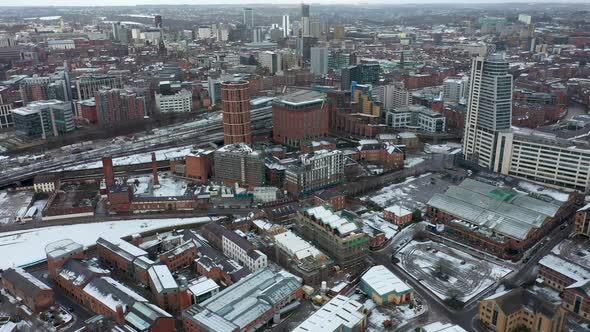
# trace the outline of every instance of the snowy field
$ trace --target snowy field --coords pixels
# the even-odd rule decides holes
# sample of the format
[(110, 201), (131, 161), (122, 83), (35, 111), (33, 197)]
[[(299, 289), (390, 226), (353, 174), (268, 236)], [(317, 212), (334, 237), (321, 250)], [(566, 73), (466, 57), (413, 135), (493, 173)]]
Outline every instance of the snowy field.
[(0, 268), (5, 269), (11, 267), (22, 266), (46, 259), (45, 248), (47, 244), (66, 238), (71, 239), (85, 246), (94, 245), (99, 237), (106, 236), (122, 237), (168, 227), (178, 226), (180, 228), (187, 224), (211, 221), (210, 217), (199, 217), (201, 218), (169, 219), (142, 219), (72, 225), (50, 227), (28, 230), (0, 233), (0, 246), (2, 254), (0, 258)]
[(401, 200), (406, 201), (410, 200), (411, 195), (419, 188), (411, 183), (418, 179), (432, 175), (429, 172), (418, 177), (409, 177), (403, 182), (390, 185), (381, 189), (374, 194), (370, 196), (366, 196), (361, 198), (361, 200), (369, 200), (383, 208), (390, 206), (396, 202)]
[(554, 254), (583, 266), (590, 268), (590, 240), (583, 237), (579, 237), (574, 239), (565, 239), (559, 243), (550, 251)]
[(27, 211), (28, 206), (30, 205), (33, 198), (33, 192), (29, 191), (25, 191), (17, 192), (12, 193), (7, 191), (0, 191), (0, 225), (3, 224), (13, 223), (16, 217), (20, 215), (24, 215)]
[(460, 301), (466, 302), (495, 283), (512, 271), (497, 264), (480, 259), (442, 244), (430, 241), (424, 242), (411, 241), (408, 245), (401, 249), (397, 256), (400, 260), (398, 265), (437, 296), (442, 299), (446, 299), (454, 291)]
[(568, 200), (569, 194), (535, 184), (529, 182), (523, 181), (518, 182), (518, 188), (522, 189), (528, 193), (536, 193), (549, 196), (558, 201), (564, 202)]
[(141, 196), (167, 197), (174, 196), (182, 196), (186, 195), (188, 185), (189, 181), (174, 176), (169, 172), (159, 172), (158, 175), (159, 183), (159, 187), (154, 188), (153, 183), (153, 174), (139, 175), (133, 175), (128, 178), (128, 184), (134, 184), (134, 194)]

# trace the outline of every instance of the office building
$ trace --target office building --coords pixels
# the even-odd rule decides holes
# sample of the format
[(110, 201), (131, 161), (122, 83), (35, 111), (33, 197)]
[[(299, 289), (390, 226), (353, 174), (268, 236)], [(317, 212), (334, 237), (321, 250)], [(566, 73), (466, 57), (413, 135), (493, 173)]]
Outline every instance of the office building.
[(293, 330), (293, 332), (310, 332), (315, 331), (330, 332), (353, 331), (363, 331), (368, 327), (367, 317), (364, 305), (343, 295), (337, 295), (310, 316)]
[(254, 26), (254, 13), (252, 8), (244, 8), (243, 11), (243, 23), (246, 27), (251, 28), (255, 27)]
[(280, 53), (269, 51), (264, 51), (258, 54), (260, 66), (263, 68), (266, 68), (271, 75), (276, 73), (282, 70), (282, 57)]
[(52, 137), (61, 136), (74, 130), (75, 128), (71, 103), (57, 100), (49, 100), (45, 101), (38, 101), (30, 103), (27, 106), (11, 110), (15, 130), (17, 135), (23, 137), (30, 139), (45, 139)]
[(155, 94), (156, 111), (163, 113), (192, 112), (192, 91), (183, 89), (174, 94), (170, 95)]
[(77, 94), (78, 100), (84, 100), (89, 99), (95, 97), (95, 93), (100, 90), (106, 88), (122, 88), (122, 78), (112, 75), (107, 75), (87, 74), (79, 77), (76, 81)]
[(282, 26), (283, 38), (288, 38), (291, 34), (290, 18), (289, 15), (283, 15), (282, 18)]
[(12, 127), (14, 124), (11, 109), (12, 111), (13, 107), (11, 103), (7, 104), (4, 104), (0, 103), (0, 129)]
[(496, 54), (486, 57), (477, 57), (472, 60), (468, 108), (465, 124), (465, 130), (463, 144), (463, 151), (465, 159), (485, 168), (492, 169), (496, 161), (496, 144), (499, 132), (510, 129), (511, 125), (512, 99), (512, 75), (508, 73), (508, 63), (501, 54)]
[(353, 56), (347, 51), (342, 50), (338, 49), (330, 49), (328, 57), (328, 68), (336, 71), (340, 71), (343, 68), (350, 66)]
[(350, 216), (341, 212), (339, 214), (324, 206), (318, 206), (298, 211), (297, 216), (296, 229), (304, 238), (309, 240), (331, 257), (340, 268), (353, 274), (362, 272), (367, 263), (366, 259), (369, 251), (369, 243), (370, 239)]
[(273, 140), (278, 143), (294, 147), (299, 147), (303, 141), (328, 135), (329, 131), (328, 114), (327, 106), (325, 104), (325, 95), (321, 93), (309, 90), (301, 90), (276, 98), (273, 102), (272, 110), (273, 114)]
[(558, 332), (563, 331), (565, 325), (566, 317), (565, 310), (557, 304), (550, 303), (541, 297), (526, 289), (522, 288), (517, 288), (495, 294), (480, 301), (479, 308), (479, 318), (483, 325), (492, 331), (503, 332), (508, 332), (523, 328), (529, 331), (544, 332)]
[(156, 28), (160, 28), (160, 30), (163, 26), (162, 20), (162, 16), (160, 15), (155, 15), (154, 18), (154, 27)]
[(530, 26), (532, 19), (531, 15), (523, 14), (519, 14), (518, 17), (518, 21), (523, 23)]
[(241, 143), (252, 144), (252, 140), (249, 105), (250, 105), (249, 91), (250, 83), (247, 81), (226, 81), (221, 84), (221, 96), (223, 120), (224, 144), (230, 144)]
[(310, 11), (310, 5), (301, 3), (301, 34), (304, 38), (305, 37), (311, 36), (311, 32)]
[(341, 91), (350, 91), (352, 82), (360, 82), (362, 70), (360, 66), (356, 65), (352, 65), (354, 66), (349, 66), (341, 69)]
[(97, 123), (102, 126), (110, 126), (119, 125), (120, 123), (134, 120), (143, 119), (146, 115), (146, 102), (145, 97), (139, 95), (132, 90), (118, 89), (100, 89), (95, 94), (96, 111)]
[(469, 89), (469, 77), (465, 76), (459, 78), (453, 77), (448, 78), (443, 81), (443, 97), (445, 101), (450, 102), (458, 103), (464, 101), (468, 97)]
[(310, 51), (311, 59), (311, 71), (314, 75), (318, 76), (322, 76), (328, 73), (329, 69), (329, 63), (330, 49), (322, 47), (311, 47)]
[(208, 77), (207, 83), (207, 87), (211, 104), (211, 106), (218, 105), (221, 103), (221, 89), (222, 83), (220, 80), (211, 78), (212, 77)]
[(243, 185), (253, 188), (264, 184), (264, 159), (261, 153), (254, 151), (247, 145), (243, 143), (239, 143), (224, 146), (214, 152), (214, 178), (229, 184), (233, 184), (237, 183)]
[(340, 25), (338, 25), (334, 27), (333, 35), (333, 39), (338, 40), (344, 40), (346, 36), (346, 34), (344, 26)]
[(302, 298), (301, 279), (283, 270), (276, 272), (266, 268), (254, 272), (206, 300), (194, 305), (183, 311), (182, 318), (184, 331), (191, 332), (209, 331), (214, 332), (243, 332), (264, 329), (275, 316), (287, 311), (288, 306)]
[(410, 106), (399, 107), (391, 110), (386, 113), (386, 125), (396, 129), (405, 129), (429, 132), (432, 133), (439, 133), (445, 131), (445, 117), (440, 113), (423, 106), (412, 105)]

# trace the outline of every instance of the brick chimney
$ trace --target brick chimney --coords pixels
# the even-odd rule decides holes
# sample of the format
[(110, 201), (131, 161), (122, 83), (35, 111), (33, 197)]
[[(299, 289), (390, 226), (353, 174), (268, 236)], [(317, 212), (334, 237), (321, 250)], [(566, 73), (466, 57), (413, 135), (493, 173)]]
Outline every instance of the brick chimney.
[(114, 186), (115, 182), (112, 157), (108, 156), (110, 157), (102, 157), (103, 172), (105, 179), (105, 180), (107, 191)]
[(152, 162), (153, 178), (154, 182), (154, 186), (159, 186), (158, 172), (158, 168), (155, 151), (151, 153)]

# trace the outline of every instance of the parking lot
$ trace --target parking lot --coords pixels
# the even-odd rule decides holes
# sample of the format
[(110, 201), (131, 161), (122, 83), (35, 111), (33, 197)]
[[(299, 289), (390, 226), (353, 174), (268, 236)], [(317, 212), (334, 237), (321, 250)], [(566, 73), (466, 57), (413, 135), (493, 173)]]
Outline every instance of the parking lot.
[(463, 302), (466, 302), (495, 283), (512, 270), (491, 262), (474, 257), (468, 254), (439, 243), (430, 241), (420, 242), (412, 240), (395, 255), (397, 265), (441, 299), (453, 298)]

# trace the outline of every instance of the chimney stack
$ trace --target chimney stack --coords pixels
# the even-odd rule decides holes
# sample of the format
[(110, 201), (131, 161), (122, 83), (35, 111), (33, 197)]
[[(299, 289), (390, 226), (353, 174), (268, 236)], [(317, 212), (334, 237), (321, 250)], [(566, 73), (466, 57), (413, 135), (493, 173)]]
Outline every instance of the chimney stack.
[(104, 174), (107, 191), (111, 189), (114, 186), (115, 182), (112, 157), (103, 157), (102, 160), (103, 170), (103, 174)]
[(157, 163), (155, 151), (151, 153), (152, 163), (154, 186), (159, 186), (158, 172), (158, 168)]

